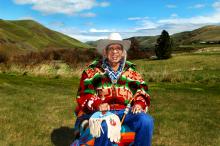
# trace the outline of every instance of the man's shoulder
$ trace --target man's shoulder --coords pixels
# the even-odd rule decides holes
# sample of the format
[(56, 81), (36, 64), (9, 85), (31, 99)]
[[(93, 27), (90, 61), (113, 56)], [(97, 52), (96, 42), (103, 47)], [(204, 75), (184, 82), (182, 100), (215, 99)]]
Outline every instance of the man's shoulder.
[(87, 69), (93, 69), (99, 67), (103, 66), (102, 65), (102, 63), (101, 59), (96, 59), (94, 60), (90, 63), (87, 65)]
[(126, 61), (125, 64), (126, 69), (127, 68), (132, 68), (130, 69), (136, 70), (136, 64), (133, 63), (129, 61)]
[(96, 73), (101, 71), (102, 61), (99, 59), (97, 59), (88, 64), (86, 68), (84, 70), (85, 73), (95, 75), (93, 74), (97, 74)]

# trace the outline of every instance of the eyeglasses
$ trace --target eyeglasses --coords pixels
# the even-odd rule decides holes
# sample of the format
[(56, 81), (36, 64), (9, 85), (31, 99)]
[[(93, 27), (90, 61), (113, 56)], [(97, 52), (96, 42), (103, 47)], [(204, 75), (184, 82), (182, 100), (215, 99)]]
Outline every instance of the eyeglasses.
[(124, 50), (120, 47), (109, 47), (108, 46), (107, 51), (112, 52), (122, 52)]

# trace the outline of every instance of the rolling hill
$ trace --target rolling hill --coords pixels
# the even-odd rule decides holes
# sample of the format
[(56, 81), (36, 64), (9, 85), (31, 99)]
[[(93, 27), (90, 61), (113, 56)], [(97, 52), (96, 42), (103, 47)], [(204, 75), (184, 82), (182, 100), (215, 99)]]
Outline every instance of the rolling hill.
[(75, 48), (90, 48), (90, 46), (79, 41), (75, 39), (61, 33), (51, 30), (47, 28), (35, 21), (31, 20), (4, 20), (0, 19), (0, 52), (3, 52), (7, 54), (18, 53), (33, 51), (40, 51), (48, 48), (59, 49), (63, 49), (68, 48), (66, 49)]
[(175, 43), (179, 45), (183, 45), (198, 44), (202, 42), (213, 42), (220, 41), (220, 26), (211, 25), (209, 26), (205, 26), (198, 29), (192, 30), (194, 31), (189, 31), (173, 34), (172, 37), (173, 38)]
[[(195, 47), (199, 45), (201, 45), (201, 43), (212, 42), (220, 42), (220, 26), (212, 25), (208, 26), (205, 26), (198, 29), (196, 29), (192, 31), (187, 31), (178, 33), (171, 35), (172, 38), (176, 46), (185, 46), (187, 45), (188, 47), (193, 45)], [(135, 38), (139, 43), (141, 49), (151, 49), (155, 46), (158, 36), (135, 36), (137, 37), (128, 38), (126, 39), (130, 39)], [(97, 42), (95, 41), (89, 41), (91, 42), (88, 42), (86, 43), (95, 47)]]
[[(191, 47), (189, 46), (197, 47), (203, 45), (207, 44), (206, 43), (210, 45), (209, 42), (219, 43), (220, 41), (220, 26), (212, 25), (208, 26), (206, 26), (196, 29), (192, 31), (187, 31), (178, 33), (171, 35), (171, 39), (172, 38), (174, 43), (177, 47), (182, 46), (186, 46)], [(159, 36), (154, 36), (150, 37), (136, 37), (136, 38), (139, 42), (141, 47), (146, 48), (152, 48), (155, 44), (158, 37)]]

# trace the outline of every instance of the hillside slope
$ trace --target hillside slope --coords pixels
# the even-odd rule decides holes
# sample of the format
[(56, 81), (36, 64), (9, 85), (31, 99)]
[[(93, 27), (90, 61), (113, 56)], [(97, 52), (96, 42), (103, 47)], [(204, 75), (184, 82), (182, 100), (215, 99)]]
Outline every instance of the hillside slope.
[[(220, 26), (211, 25), (209, 26), (205, 26), (198, 29), (196, 29), (192, 31), (187, 31), (178, 33), (171, 35), (172, 38), (174, 42), (177, 46), (184, 45), (192, 45), (199, 44), (202, 42), (220, 42)], [(152, 47), (156, 42), (156, 38), (157, 40), (158, 36), (153, 36), (151, 37), (136, 37), (137, 40), (139, 40), (140, 46), (146, 48)]]
[(172, 37), (173, 38), (175, 43), (181, 45), (199, 44), (201, 42), (216, 41), (220, 41), (220, 26), (211, 25), (209, 26), (205, 26), (198, 29), (192, 30), (194, 31), (189, 31), (173, 34)]
[(8, 54), (9, 53), (14, 53), (32, 51), (39, 51), (48, 48), (60, 49), (61, 48), (87, 48), (90, 46), (75, 39), (61, 33), (51, 30), (36, 22), (32, 20), (22, 20), (12, 21), (4, 20), (0, 20), (0, 51)]

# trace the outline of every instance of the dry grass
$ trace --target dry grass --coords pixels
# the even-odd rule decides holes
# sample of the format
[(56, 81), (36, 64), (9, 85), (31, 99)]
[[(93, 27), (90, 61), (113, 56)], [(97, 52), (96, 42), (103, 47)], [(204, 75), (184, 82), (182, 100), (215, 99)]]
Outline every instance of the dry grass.
[(194, 53), (192, 54), (184, 54), (173, 56), (171, 59), (167, 60), (151, 60), (153, 61), (145, 60), (138, 60), (134, 61), (137, 65), (138, 69), (149, 82), (203, 82), (219, 82), (220, 80), (220, 66), (218, 65), (220, 61), (220, 54), (218, 53)]
[(37, 76), (55, 77), (57, 78), (62, 77), (67, 78), (76, 77), (80, 77), (83, 70), (83, 68), (81, 67), (85, 66), (85, 63), (82, 63), (77, 65), (73, 68), (69, 65), (61, 61), (50, 61), (52, 62), (47, 62), (39, 64), (34, 65), (29, 65), (25, 66), (13, 64), (7, 67), (4, 64), (0, 65), (0, 72), (9, 73), (13, 73), (22, 75)]

